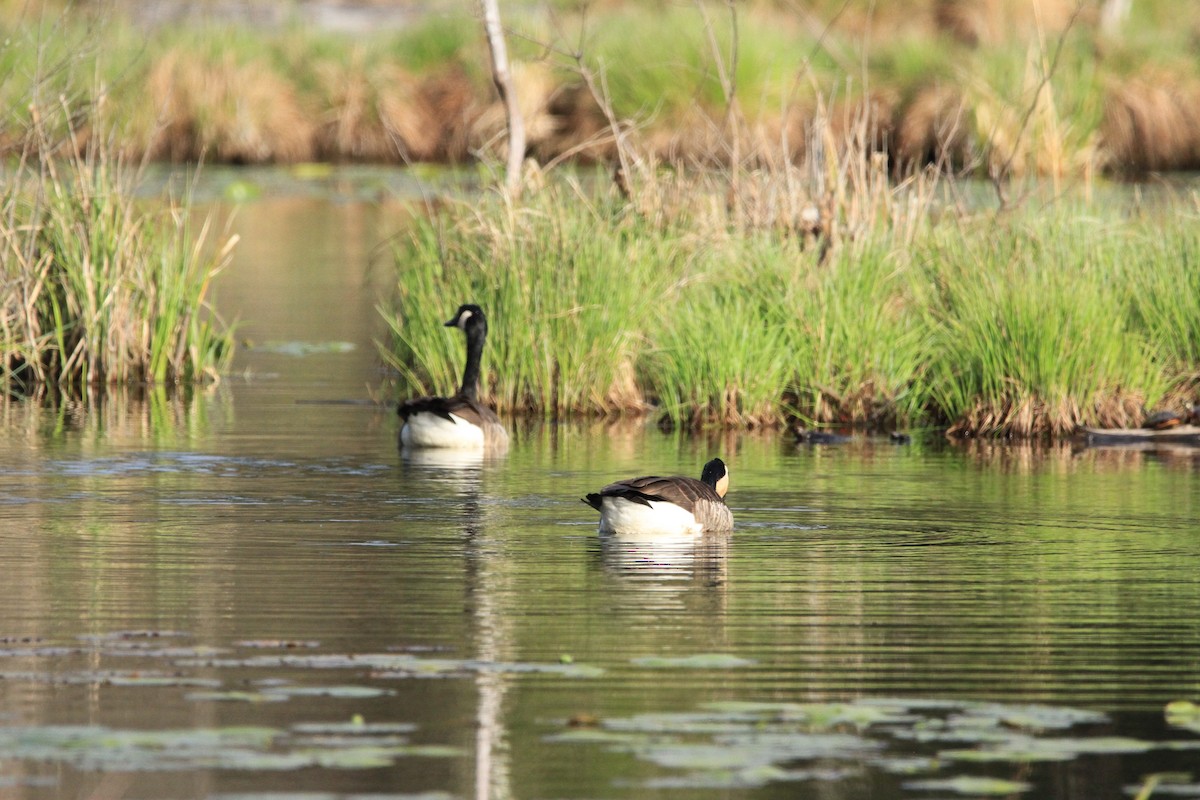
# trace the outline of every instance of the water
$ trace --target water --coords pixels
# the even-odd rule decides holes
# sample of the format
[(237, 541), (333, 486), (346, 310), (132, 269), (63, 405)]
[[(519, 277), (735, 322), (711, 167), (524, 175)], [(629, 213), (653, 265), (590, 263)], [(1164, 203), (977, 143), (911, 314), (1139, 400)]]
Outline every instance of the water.
[[(415, 796), (470, 798), (737, 797), (931, 798), (953, 796), (1128, 798), (1156, 772), (1188, 773), (1173, 790), (1200, 796), (1200, 736), (1163, 718), (1166, 702), (1200, 698), (1200, 601), (1196, 455), (1189, 451), (1145, 452), (865, 441), (839, 447), (799, 446), (773, 435), (680, 436), (637, 424), (517, 424), (507, 459), (463, 464), (405, 458), (396, 450), (396, 416), (370, 396), (381, 378), (373, 352), (375, 296), (387, 286), (377, 246), (403, 213), (336, 195), (251, 202), (236, 217), (245, 245), (219, 287), (222, 312), (241, 318), (249, 347), (222, 385), (187, 398), (121, 396), (89, 409), (12, 404), (2, 410), (7, 443), (0, 455), (0, 556), (0, 796), (153, 798)], [(618, 477), (654, 472), (694, 474), (714, 454), (730, 462), (736, 532), (689, 545), (602, 540), (581, 495)]]

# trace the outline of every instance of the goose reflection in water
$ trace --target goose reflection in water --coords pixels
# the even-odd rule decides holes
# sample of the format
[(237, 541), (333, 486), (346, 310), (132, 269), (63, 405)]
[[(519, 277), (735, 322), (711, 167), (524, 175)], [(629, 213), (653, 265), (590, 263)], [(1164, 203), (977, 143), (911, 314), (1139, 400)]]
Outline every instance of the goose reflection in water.
[(644, 609), (689, 606), (697, 598), (716, 613), (723, 612), (729, 572), (727, 560), (733, 535), (727, 531), (691, 535), (669, 536), (639, 536), (635, 534), (601, 534), (597, 537), (600, 569), (626, 591), (624, 598)]

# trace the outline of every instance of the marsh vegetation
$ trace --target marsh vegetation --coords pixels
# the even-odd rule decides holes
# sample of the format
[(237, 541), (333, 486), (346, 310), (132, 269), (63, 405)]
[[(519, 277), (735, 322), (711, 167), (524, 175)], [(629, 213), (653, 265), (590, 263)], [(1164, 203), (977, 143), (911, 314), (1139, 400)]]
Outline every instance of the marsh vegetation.
[[(857, 0), (829, 0), (792, 4), (763, 1), (737, 4), (556, 3), (505, 8), (518, 91), (527, 122), (529, 154), (543, 163), (564, 159), (611, 159), (621, 140), (611, 120), (643, 130), (652, 153), (665, 160), (728, 164), (733, 157), (723, 135), (733, 107), (744, 121), (741, 149), (767, 145), (800, 157), (812, 143), (803, 133), (817, 117), (830, 119), (834, 135), (846, 135), (865, 119), (872, 148), (897, 165), (936, 163), (979, 175), (1080, 176), (1200, 167), (1200, 71), (1193, 56), (1200, 8), (1167, 0), (1140, 0), (1121, 26), (1105, 25), (1099, 0), (923, 0), (886, 4)], [(310, 24), (297, 6), (248, 1), (246, 7), (274, 24), (250, 25), (222, 17), (231, 4), (191, 4), (202, 11), (179, 21), (153, 17), (154, 4), (70, 5), (46, 0), (0, 4), (7, 43), (1, 52), (9, 78), (0, 87), (0, 146), (19, 147), (25, 138), (29, 90), (89, 96), (85, 121), (118, 128), (124, 151), (157, 159), (265, 164), (326, 160), (400, 163), (470, 161), (502, 149), (504, 116), (491, 83), (481, 25), (462, 4), (405, 13), (403, 23), (348, 33)], [(66, 73), (47, 74), (37, 66), (48, 55), (98, 79), (81, 91)]]
[[(453, 386), (462, 356), (436, 324), (448, 297), (472, 297), (491, 311), (493, 334), (485, 360), (486, 391), (503, 412), (547, 415), (654, 413), (677, 425), (779, 426), (794, 420), (875, 427), (937, 425), (963, 433), (1061, 435), (1080, 425), (1139, 425), (1146, 407), (1192, 398), (1198, 380), (1195, 344), (1200, 338), (1200, 282), (1194, 261), (1198, 242), (1196, 210), (1128, 217), (1116, 207), (1094, 213), (1066, 206), (935, 218), (924, 208), (898, 213), (896, 224), (875, 224), (830, 249), (778, 228), (738, 230), (724, 206), (706, 202), (699, 186), (689, 192), (701, 212), (656, 219), (637, 213), (612, 190), (589, 194), (578, 184), (544, 189), (517, 207), (497, 197), (428, 218), (398, 254), (399, 280), (394, 309), (385, 312), (393, 329), (392, 361), (412, 388)], [(891, 202), (909, 208), (902, 191)]]
[[(852, 1), (787, 9), (772, 3), (655, 8), (629, 3), (590, 9), (515, 10), (507, 20), (532, 157), (520, 193), (438, 199), (397, 249), (397, 292), (379, 304), (391, 334), (381, 349), (406, 395), (452, 389), (462, 358), (437, 322), (463, 299), (481, 303), (494, 319), (483, 392), (505, 413), (545, 416), (649, 414), (675, 426), (777, 427), (788, 423), (939, 427), (970, 434), (1060, 435), (1080, 424), (1135, 425), (1149, 407), (1195, 399), (1200, 325), (1195, 259), (1197, 202), (1187, 191), (1151, 209), (1132, 194), (1105, 203), (1104, 175), (1191, 166), (1197, 161), (1187, 11), (1163, 2), (1142, 2), (1120, 30), (1105, 29), (1093, 3), (916, 2), (902, 11)], [(39, 14), (9, 5), (4, 146), (36, 166), (64, 157), (75, 168), (53, 174), (38, 226), (53, 262), (106, 263), (71, 246), (122, 248), (131, 263), (175, 263), (173, 288), (139, 288), (130, 301), (79, 278), (80, 299), (7, 305), (49, 315), (11, 349), (9, 368), (39, 381), (162, 380), (216, 373), (230, 350), (228, 334), (205, 312), (207, 285), (227, 250), (198, 243), (176, 207), (163, 236), (125, 236), (151, 228), (127, 201), (78, 204), (68, 182), (111, 175), (134, 158), (273, 164), (309, 160), (479, 162), (487, 172), (503, 149), (504, 119), (490, 87), (478, 21), (452, 13), (433, 13), (403, 27), (352, 37), (291, 22), (260, 32), (210, 19), (160, 27), (147, 39), (134, 16), (63, 12), (46, 3)], [(38, 116), (29, 97), (69, 97), (76, 112)], [(77, 308), (118, 314), (122, 319), (74, 322), (62, 312)], [(37, 258), (25, 258), (26, 284), (40, 287)], [(983, 203), (964, 199), (975, 177), (988, 193)]]
[(52, 156), (28, 156), (8, 165), (0, 194), (0, 382), (7, 391), (30, 395), (50, 387), (74, 393), (111, 384), (149, 383), (159, 385), (199, 382), (216, 378), (232, 353), (232, 333), (209, 306), (210, 281), (226, 262), (236, 237), (217, 239), (208, 220), (195, 227), (186, 198), (150, 210), (134, 198), (137, 169), (94, 142), (63, 161)]

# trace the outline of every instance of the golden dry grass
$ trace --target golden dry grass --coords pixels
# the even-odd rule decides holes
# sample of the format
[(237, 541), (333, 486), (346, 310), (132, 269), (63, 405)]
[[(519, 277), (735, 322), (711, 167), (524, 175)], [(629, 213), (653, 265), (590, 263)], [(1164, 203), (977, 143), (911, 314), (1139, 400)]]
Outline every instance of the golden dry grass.
[(936, 28), (971, 46), (993, 46), (1017, 38), (1027, 38), (1036, 33), (1055, 35), (1069, 26), (1079, 4), (1078, 0), (936, 0), (932, 10), (933, 23)]
[(175, 161), (196, 160), (207, 154), (212, 160), (244, 164), (305, 161), (313, 158), (313, 125), (310, 112), (303, 108), (292, 85), (263, 62), (239, 64), (229, 55), (214, 63), (205, 63), (177, 49), (165, 53), (150, 69), (147, 84), (152, 106), (157, 111), (156, 128), (145, 146), (151, 157)]
[[(1099, 33), (1094, 3), (1071, 0), (922, 0), (901, 4), (822, 1), (798, 9), (767, 1), (741, 5), (743, 63), (750, 64), (735, 97), (748, 113), (732, 112), (711, 92), (714, 73), (728, 78), (728, 54), (701, 34), (691, 61), (677, 65), (676, 97), (656, 106), (666, 89), (647, 97), (636, 117), (610, 119), (594, 94), (609, 84), (586, 86), (578, 69), (592, 56), (601, 64), (606, 52), (582, 39), (580, 61), (553, 48), (560, 43), (531, 22), (534, 53), (518, 48), (514, 68), (526, 121), (530, 157), (544, 165), (569, 159), (616, 161), (615, 127), (641, 136), (640, 146), (662, 162), (710, 167), (763, 166), (784, 157), (800, 164), (814, 143), (809, 131), (818, 115), (827, 120), (835, 148), (852, 136), (865, 136), (869, 153), (887, 152), (897, 172), (925, 163), (997, 176), (1091, 174), (1191, 168), (1199, 165), (1200, 73), (1175, 41), (1174, 62), (1144, 51), (1148, 21), (1122, 41)], [(504, 143), (504, 114), (468, 43), (447, 45), (432, 35), (434, 56), (415, 67), (386, 38), (359, 40), (286, 32), (213, 46), (212, 34), (194, 31), (138, 52), (150, 65), (123, 68), (103, 104), (108, 121), (130, 121), (126, 152), (175, 162), (199, 158), (238, 163), (283, 163), (311, 160), (380, 162), (459, 162), (500, 152)], [(819, 38), (808, 58), (786, 69), (748, 55), (782, 28), (798, 37)], [(8, 123), (0, 126), (0, 149), (12, 153), (26, 146), (19, 102), (11, 102)], [(618, 28), (647, 22), (619, 2), (588, 24)], [(652, 88), (656, 53), (623, 56), (647, 59), (646, 70), (622, 77)], [(1068, 39), (1068, 57), (1058, 73), (1047, 77), (1052, 55)], [(631, 91), (614, 78), (614, 97)], [(1143, 15), (1158, 20), (1164, 13), (1157, 5)], [(1195, 13), (1181, 20), (1180, 26), (1200, 24)]]
[(1141, 77), (1112, 85), (1108, 91), (1101, 131), (1101, 146), (1107, 166), (1115, 170), (1137, 173), (1149, 171), (1195, 169), (1200, 166), (1200, 80), (1165, 74)]
[(931, 163), (960, 166), (969, 161), (971, 134), (975, 124), (962, 92), (958, 87), (945, 84), (935, 84), (920, 90), (912, 101), (900, 113), (895, 126), (895, 158), (900, 165)]

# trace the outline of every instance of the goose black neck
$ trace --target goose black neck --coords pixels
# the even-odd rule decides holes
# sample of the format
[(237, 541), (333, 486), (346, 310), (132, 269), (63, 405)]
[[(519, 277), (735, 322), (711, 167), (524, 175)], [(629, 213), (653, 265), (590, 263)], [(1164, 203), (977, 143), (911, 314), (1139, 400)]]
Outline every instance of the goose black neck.
[(486, 334), (486, 328), (479, 326), (472, 326), (465, 331), (467, 353), (460, 392), (461, 396), (473, 401), (477, 400), (481, 360)]

